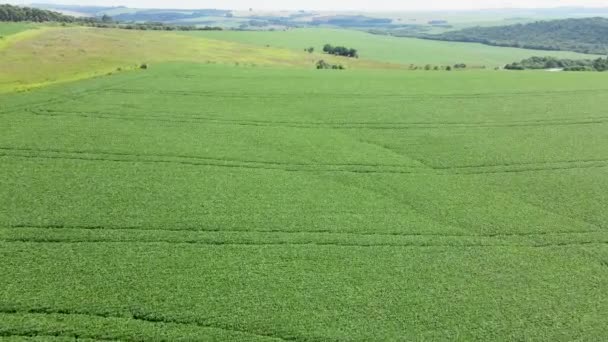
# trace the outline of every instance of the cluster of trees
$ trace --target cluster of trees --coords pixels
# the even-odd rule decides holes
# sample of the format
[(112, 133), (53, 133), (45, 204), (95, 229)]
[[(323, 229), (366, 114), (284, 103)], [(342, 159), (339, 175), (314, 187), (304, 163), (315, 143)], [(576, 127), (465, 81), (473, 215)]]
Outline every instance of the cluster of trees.
[(334, 55), (349, 57), (354, 58), (358, 58), (358, 52), (356, 49), (344, 47), (342, 46), (335, 46), (335, 47), (330, 44), (325, 44), (323, 50), (326, 53)]
[(589, 53), (604, 54), (608, 53), (608, 18), (586, 18), (582, 19), (568, 19), (536, 22), (534, 23), (492, 27), (475, 27), (433, 35), (429, 34), (420, 35), (419, 38), (451, 41), (474, 42), (490, 45), (514, 47), (547, 50), (565, 50)]
[(44, 10), (35, 8), (23, 7), (8, 5), (0, 5), (0, 21), (4, 21), (19, 22), (23, 21), (34, 22), (50, 22), (73, 23), (89, 26), (103, 28), (113, 28), (137, 30), (152, 30), (175, 31), (189, 31), (200, 30), (204, 31), (215, 30), (222, 30), (222, 27), (203, 27), (180, 25), (168, 25), (161, 22), (131, 23), (119, 23), (114, 21), (110, 16), (104, 15), (101, 17), (87, 17), (79, 18), (48, 10)]
[(328, 63), (323, 60), (319, 60), (316, 64), (316, 68), (319, 69), (327, 69), (340, 70), (344, 70), (345, 68), (343, 65), (339, 64), (332, 64)]
[(578, 60), (564, 59), (560, 59), (553, 57), (532, 57), (518, 62), (505, 65), (505, 69), (510, 70), (542, 69), (562, 69), (565, 71), (608, 71), (608, 58), (604, 59), (603, 58)]
[(30, 22), (62, 22), (66, 23), (81, 22), (94, 22), (100, 20), (95, 18), (78, 18), (52, 11), (39, 9), (35, 8), (14, 6), (8, 4), (0, 5), (0, 21), (21, 22), (25, 21)]

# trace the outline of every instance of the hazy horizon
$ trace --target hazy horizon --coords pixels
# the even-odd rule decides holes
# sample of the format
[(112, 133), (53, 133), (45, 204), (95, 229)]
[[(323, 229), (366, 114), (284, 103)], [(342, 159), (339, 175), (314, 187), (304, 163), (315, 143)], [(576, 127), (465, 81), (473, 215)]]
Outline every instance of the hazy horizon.
[(572, 7), (608, 7), (608, 0), (475, 0), (437, 0), (432, 2), (414, 1), (376, 0), (378, 1), (356, 0), (347, 1), (343, 0), (295, 0), (287, 2), (276, 0), (213, 0), (209, 1), (181, 0), (172, 1), (162, 0), (53, 0), (47, 1), (15, 0), (8, 3), (20, 5), (27, 5), (33, 3), (39, 3), (59, 5), (100, 6), (122, 6), (138, 8), (172, 8), (189, 9), (212, 8), (242, 10), (251, 8), (259, 10), (315, 10), (346, 11), (350, 10), (369, 11), (415, 11), (458, 10), (507, 9), (522, 9)]

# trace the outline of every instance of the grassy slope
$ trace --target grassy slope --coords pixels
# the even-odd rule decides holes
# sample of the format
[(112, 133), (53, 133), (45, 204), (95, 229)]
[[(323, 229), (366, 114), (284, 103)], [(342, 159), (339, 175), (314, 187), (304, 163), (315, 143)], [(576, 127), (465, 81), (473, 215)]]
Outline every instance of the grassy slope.
[(0, 51), (7, 48), (16, 43), (20, 41), (25, 40), (31, 39), (35, 37), (43, 32), (50, 27), (44, 27), (40, 25), (27, 23), (14, 23), (0, 22)]
[(288, 70), (174, 64), (3, 97), (0, 118), (0, 275), (0, 335), (32, 335), (116, 339), (149, 339), (300, 340), (602, 340), (608, 333), (608, 278), (607, 189), (608, 132), (602, 111), (608, 104), (605, 73), (438, 73)]
[(274, 47), (285, 47), (301, 50), (309, 46), (313, 46), (320, 52), (324, 43), (330, 43), (334, 45), (343, 45), (359, 49), (362, 58), (395, 63), (415, 64), (419, 65), (434, 64), (451, 65), (457, 63), (465, 63), (471, 65), (484, 65), (489, 67), (500, 66), (535, 55), (569, 58), (589, 58), (590, 55), (568, 52), (541, 51), (511, 48), (494, 47), (477, 44), (431, 41), (409, 38), (401, 38), (386, 36), (379, 36), (357, 31), (322, 29), (296, 29), (298, 30), (267, 32), (244, 32), (234, 31), (212, 32), (189, 32), (184, 34), (261, 45), (270, 45)]
[[(114, 71), (118, 68), (127, 69), (136, 67), (143, 62), (154, 63), (166, 61), (190, 61), (204, 63), (217, 63), (312, 68), (317, 60), (322, 57), (288, 49), (270, 48), (225, 41), (207, 39), (163, 32), (83, 28), (73, 27), (71, 28), (50, 28), (29, 36), (14, 41), (0, 49), (0, 63), (6, 71), (0, 78), (0, 92), (46, 85), (53, 83), (86, 78)], [(331, 62), (344, 64), (350, 68), (386, 68), (395, 67), (388, 64), (362, 60), (352, 60), (344, 58), (330, 58)]]

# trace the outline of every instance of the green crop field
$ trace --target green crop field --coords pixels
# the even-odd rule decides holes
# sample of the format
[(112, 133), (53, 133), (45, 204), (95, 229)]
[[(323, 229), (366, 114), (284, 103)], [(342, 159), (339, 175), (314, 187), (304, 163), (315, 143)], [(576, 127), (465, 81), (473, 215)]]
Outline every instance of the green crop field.
[(370, 340), (494, 340), (601, 341), (608, 335), (608, 113), (608, 85), (605, 73), (487, 72), (425, 72), (354, 70), (340, 71), (181, 63), (154, 64), (147, 70), (137, 70), (13, 94), (0, 94), (0, 338), (55, 340), (284, 340), (295, 341)]
[(14, 34), (30, 29), (35, 28), (36, 26), (32, 24), (26, 23), (16, 23), (0, 22), (0, 37), (4, 38), (10, 35)]
[(324, 44), (342, 45), (358, 49), (360, 56), (364, 59), (395, 63), (422, 65), (430, 64), (435, 65), (452, 65), (458, 63), (463, 63), (473, 66), (502, 67), (506, 64), (524, 59), (531, 56), (553, 56), (561, 58), (580, 59), (593, 58), (598, 56), (562, 51), (544, 51), (514, 48), (496, 47), (473, 43), (446, 42), (376, 35), (358, 31), (330, 29), (296, 29), (285, 31), (222, 31), (188, 32), (182, 33), (187, 35), (252, 44), (301, 50), (310, 46), (315, 47), (317, 51), (321, 51)]
[(30, 29), (32, 26), (31, 24), (13, 23), (0, 23), (0, 37), (4, 37)]

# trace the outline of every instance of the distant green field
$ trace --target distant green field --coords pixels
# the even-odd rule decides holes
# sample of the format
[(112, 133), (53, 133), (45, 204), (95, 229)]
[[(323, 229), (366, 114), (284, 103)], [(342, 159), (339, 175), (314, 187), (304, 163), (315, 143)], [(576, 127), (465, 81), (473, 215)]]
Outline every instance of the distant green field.
[(427, 64), (440, 65), (452, 65), (458, 63), (465, 63), (471, 65), (493, 67), (500, 66), (532, 56), (551, 56), (574, 59), (590, 58), (594, 56), (571, 52), (544, 51), (486, 46), (481, 44), (431, 41), (416, 39), (374, 35), (359, 31), (322, 29), (295, 29), (297, 30), (265, 32), (254, 31), (188, 32), (186, 34), (259, 45), (269, 45), (273, 47), (283, 47), (301, 50), (313, 45), (319, 52), (324, 44), (343, 45), (358, 49), (362, 58), (395, 63), (423, 65)]
[(151, 68), (0, 97), (0, 336), (48, 339), (329, 341), (336, 340), (492, 340), (599, 341), (608, 336), (608, 172), (608, 86), (606, 73), (345, 71), (259, 68), (176, 63), (154, 64)]
[(16, 23), (0, 22), (0, 37), (4, 37), (24, 31), (30, 29), (37, 27), (35, 24), (25, 23)]

